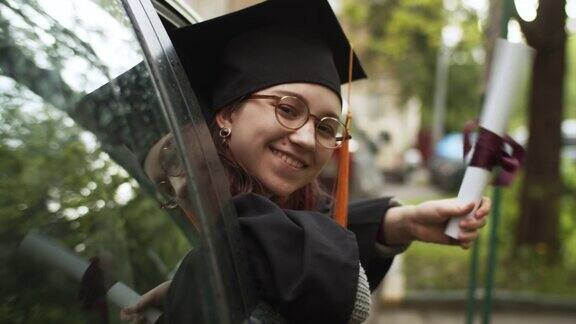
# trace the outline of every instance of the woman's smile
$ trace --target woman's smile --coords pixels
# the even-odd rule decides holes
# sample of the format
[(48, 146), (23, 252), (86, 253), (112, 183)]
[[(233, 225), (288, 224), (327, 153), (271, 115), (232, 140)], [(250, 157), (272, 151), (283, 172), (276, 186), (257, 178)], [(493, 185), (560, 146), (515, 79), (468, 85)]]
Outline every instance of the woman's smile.
[(275, 148), (270, 147), (270, 149), (274, 156), (276, 157), (285, 164), (292, 168), (296, 170), (301, 170), (307, 167), (307, 164), (295, 157), (295, 156), (279, 150), (273, 149)]

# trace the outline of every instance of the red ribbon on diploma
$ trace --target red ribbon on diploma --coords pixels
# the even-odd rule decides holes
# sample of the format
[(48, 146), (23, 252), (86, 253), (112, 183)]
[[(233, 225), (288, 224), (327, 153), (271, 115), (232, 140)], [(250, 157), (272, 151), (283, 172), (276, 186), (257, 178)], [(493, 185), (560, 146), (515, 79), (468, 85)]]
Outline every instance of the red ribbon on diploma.
[[(502, 169), (494, 180), (493, 185), (500, 186), (507, 186), (513, 181), (515, 174), (522, 164), (524, 159), (525, 151), (523, 147), (507, 135), (502, 137), (485, 128), (479, 127), (477, 119), (466, 123), (463, 131), (464, 143), (464, 160), (472, 147), (470, 137), (473, 130), (478, 128), (478, 138), (475, 145), (473, 154), (469, 166), (479, 167), (490, 171), (496, 166), (500, 166)], [(508, 144), (512, 149), (512, 154), (506, 152), (504, 144)]]

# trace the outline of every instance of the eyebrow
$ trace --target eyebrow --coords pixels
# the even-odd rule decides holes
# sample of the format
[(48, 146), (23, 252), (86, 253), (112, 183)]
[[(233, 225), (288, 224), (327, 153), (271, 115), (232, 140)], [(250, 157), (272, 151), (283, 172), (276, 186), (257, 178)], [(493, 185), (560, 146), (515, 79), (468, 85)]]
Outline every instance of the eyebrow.
[[(310, 108), (310, 104), (306, 98), (299, 94), (291, 91), (285, 90), (274, 90), (272, 91), (282, 95), (286, 95), (296, 97), (304, 102), (308, 107), (309, 110)], [(332, 117), (338, 119), (340, 118), (340, 115), (333, 112), (328, 112), (330, 113), (326, 113), (319, 117)]]

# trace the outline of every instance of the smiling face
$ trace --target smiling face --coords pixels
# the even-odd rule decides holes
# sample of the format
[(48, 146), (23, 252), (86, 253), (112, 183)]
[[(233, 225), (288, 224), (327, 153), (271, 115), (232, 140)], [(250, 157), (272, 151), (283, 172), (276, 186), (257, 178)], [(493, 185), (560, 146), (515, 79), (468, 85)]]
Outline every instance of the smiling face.
[[(291, 130), (279, 124), (275, 116), (274, 99), (247, 99), (227, 117), (220, 113), (215, 117), (219, 127), (226, 127), (232, 130), (228, 146), (235, 160), (251, 175), (260, 181), (265, 188), (277, 196), (286, 197), (314, 180), (333, 154), (333, 150), (327, 149), (316, 143), (315, 132), (315, 118), (310, 117), (306, 124), (297, 130)], [(300, 97), (309, 108), (311, 114), (320, 118), (327, 116), (336, 117), (340, 114), (341, 104), (337, 95), (326, 87), (314, 84), (302, 83), (291, 83), (274, 86), (260, 91), (254, 94)]]

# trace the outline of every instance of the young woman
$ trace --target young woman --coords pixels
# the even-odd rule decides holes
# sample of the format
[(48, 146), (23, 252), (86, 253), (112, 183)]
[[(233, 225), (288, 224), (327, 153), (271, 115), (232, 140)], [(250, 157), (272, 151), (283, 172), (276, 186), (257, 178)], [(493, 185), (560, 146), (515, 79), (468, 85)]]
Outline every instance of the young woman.
[[(474, 209), (474, 203), (463, 205), (451, 200), (430, 201), (414, 206), (401, 206), (390, 198), (373, 199), (349, 205), (349, 229), (341, 228), (326, 214), (320, 212), (331, 203), (319, 191), (317, 176), (348, 135), (339, 119), (342, 109), (340, 86), (348, 80), (349, 44), (326, 0), (271, 0), (244, 10), (175, 31), (171, 36), (212, 131), (219, 154), (228, 172), (233, 197), (252, 272), (256, 279), (260, 298), (291, 323), (360, 323), (368, 317), (370, 289), (374, 289), (388, 270), (394, 255), (402, 251), (414, 240), (469, 247), (483, 225), (491, 204), (485, 197), (473, 218), (461, 222), (462, 235), (454, 241), (442, 233), (449, 218), (468, 214)], [(146, 294), (138, 305), (123, 311), (124, 318), (132, 318), (148, 306), (160, 301), (169, 294), (165, 313), (167, 321), (181, 323), (194, 321), (193, 314), (186, 314), (174, 301), (185, 293), (182, 282), (186, 272), (194, 269), (182, 265), (172, 283), (165, 283)], [(186, 183), (182, 174), (169, 172), (162, 162), (162, 152), (171, 146), (171, 135), (166, 135), (150, 150), (145, 163), (145, 171), (155, 183), (169, 186), (179, 204), (185, 209)], [(352, 80), (366, 77), (358, 59), (354, 56)]]

